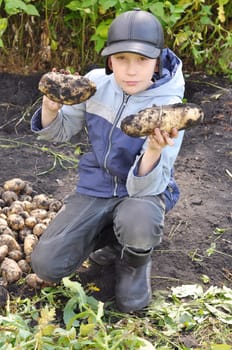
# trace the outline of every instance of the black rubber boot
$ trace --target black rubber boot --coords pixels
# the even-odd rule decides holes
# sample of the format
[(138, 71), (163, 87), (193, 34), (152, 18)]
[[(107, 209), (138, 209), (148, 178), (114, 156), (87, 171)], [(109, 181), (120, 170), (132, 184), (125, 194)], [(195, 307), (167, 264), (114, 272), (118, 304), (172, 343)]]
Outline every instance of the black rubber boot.
[(151, 252), (147, 252), (141, 253), (130, 250), (124, 250), (122, 259), (118, 259), (116, 262), (116, 287), (115, 291), (116, 303), (119, 310), (123, 312), (130, 312), (140, 310), (147, 306), (150, 302), (152, 298), (151, 281), (150, 279), (152, 262), (151, 259)]
[(92, 261), (97, 264), (103, 266), (113, 265), (118, 258), (119, 260), (120, 252), (115, 246), (110, 246), (108, 245), (91, 253), (89, 257), (91, 261)]

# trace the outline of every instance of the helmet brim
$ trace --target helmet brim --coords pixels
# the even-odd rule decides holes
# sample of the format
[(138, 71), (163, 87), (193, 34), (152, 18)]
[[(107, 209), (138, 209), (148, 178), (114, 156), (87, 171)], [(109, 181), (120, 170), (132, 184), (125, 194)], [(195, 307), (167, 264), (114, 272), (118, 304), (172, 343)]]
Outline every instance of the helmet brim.
[(138, 54), (149, 58), (154, 59), (159, 57), (161, 52), (161, 47), (160, 49), (150, 44), (149, 44), (142, 42), (130, 41), (132, 40), (128, 41), (123, 41), (114, 43), (109, 45), (110, 46), (105, 47), (101, 53), (102, 56), (109, 56), (118, 53), (124, 52), (128, 52)]

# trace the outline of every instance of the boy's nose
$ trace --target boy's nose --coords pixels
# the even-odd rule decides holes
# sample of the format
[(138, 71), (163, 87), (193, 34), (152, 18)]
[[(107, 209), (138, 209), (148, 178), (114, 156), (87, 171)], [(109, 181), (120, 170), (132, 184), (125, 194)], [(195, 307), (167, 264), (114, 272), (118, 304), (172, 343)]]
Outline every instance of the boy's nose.
[(132, 75), (136, 74), (136, 68), (134, 64), (135, 63), (128, 63), (127, 72), (128, 74)]

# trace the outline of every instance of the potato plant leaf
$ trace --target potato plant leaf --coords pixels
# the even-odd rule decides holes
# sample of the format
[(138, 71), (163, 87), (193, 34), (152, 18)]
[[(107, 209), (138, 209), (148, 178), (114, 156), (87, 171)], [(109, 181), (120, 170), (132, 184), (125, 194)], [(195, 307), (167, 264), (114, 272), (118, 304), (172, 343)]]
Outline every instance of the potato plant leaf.
[(210, 348), (210, 350), (232, 350), (232, 346), (225, 344), (212, 344)]
[(191, 296), (195, 298), (200, 297), (203, 295), (203, 288), (199, 285), (185, 285), (181, 286), (172, 288), (172, 294), (180, 298), (189, 297)]
[[(232, 314), (230, 314), (230, 315), (207, 303), (205, 303), (205, 305), (212, 314), (218, 318), (221, 322), (225, 323), (230, 324), (232, 325)], [(218, 305), (221, 306), (223, 305)]]

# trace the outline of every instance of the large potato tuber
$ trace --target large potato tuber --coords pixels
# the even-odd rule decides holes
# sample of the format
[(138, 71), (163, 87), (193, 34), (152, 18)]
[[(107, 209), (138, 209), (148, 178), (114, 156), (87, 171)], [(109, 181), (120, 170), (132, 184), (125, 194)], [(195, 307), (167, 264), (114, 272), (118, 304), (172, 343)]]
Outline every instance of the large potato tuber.
[(25, 279), (28, 286), (34, 289), (39, 289), (50, 286), (54, 286), (55, 284), (51, 282), (45, 281), (40, 278), (34, 273), (31, 273), (27, 275)]
[(123, 119), (121, 123), (121, 128), (123, 132), (130, 136), (134, 137), (138, 137), (147, 136), (154, 133), (154, 129), (158, 128), (163, 131), (171, 132), (173, 128), (177, 128), (179, 130), (189, 128), (198, 124), (203, 121), (203, 111), (198, 105), (191, 103), (183, 104), (180, 103), (176, 104), (160, 106), (155, 106), (142, 110), (136, 114), (128, 116)]
[(22, 276), (22, 272), (18, 265), (15, 261), (11, 259), (6, 257), (1, 264), (0, 270), (4, 281), (11, 283), (18, 281)]
[(17, 200), (18, 201), (15, 201), (10, 205), (9, 210), (9, 214), (18, 214), (22, 212), (23, 212), (24, 208), (23, 207), (22, 202), (21, 202)]
[(62, 202), (58, 200), (54, 199), (50, 202), (49, 209), (50, 210), (48, 211), (57, 212), (61, 209), (62, 206)]
[(8, 180), (4, 183), (3, 187), (5, 191), (13, 191), (17, 193), (21, 192), (25, 187), (25, 183), (22, 179), (18, 178), (15, 178)]
[(48, 217), (44, 219), (40, 222), (43, 224), (47, 227), (50, 223), (52, 220), (52, 218)]
[(7, 220), (4, 219), (0, 217), (0, 226), (7, 226), (8, 225)]
[(7, 219), (7, 216), (4, 212), (2, 208), (0, 208), (0, 218), (5, 219)]
[(7, 221), (10, 228), (12, 228), (14, 230), (19, 230), (23, 228), (24, 226), (24, 219), (18, 214), (10, 214), (8, 217)]
[(1, 225), (0, 226), (0, 235), (5, 234), (9, 235), (13, 237), (14, 237), (14, 233), (13, 232), (10, 228), (9, 226)]
[(32, 228), (38, 223), (38, 219), (34, 216), (29, 216), (29, 217), (25, 219), (25, 225), (30, 228)]
[(22, 259), (17, 262), (18, 264), (18, 265), (24, 274), (25, 273), (29, 273), (31, 269), (31, 268), (27, 261), (23, 259)]
[(29, 212), (34, 209), (35, 209), (35, 206), (33, 202), (32, 204), (32, 199), (31, 197), (29, 202), (28, 197), (26, 201), (25, 196), (22, 200), (22, 205), (25, 211)]
[(39, 237), (43, 234), (47, 227), (44, 223), (41, 222), (41, 223), (36, 224), (33, 229), (33, 234), (38, 237)]
[(8, 247), (7, 245), (4, 245), (0, 246), (0, 261), (1, 263), (8, 254)]
[(15, 250), (19, 250), (19, 251), (21, 250), (20, 246), (16, 240), (11, 236), (7, 234), (4, 234), (0, 235), (0, 246), (7, 245), (9, 250), (10, 251)]
[(42, 219), (41, 220), (47, 217), (47, 211), (44, 209), (33, 209), (30, 214), (38, 219)]
[(23, 211), (18, 214), (24, 219), (24, 221), (31, 216), (30, 215), (26, 210), (23, 210)]
[(27, 195), (31, 196), (33, 193), (34, 192), (32, 187), (31, 184), (27, 183), (26, 182), (23, 193), (25, 194), (23, 195)]
[(18, 200), (18, 198), (17, 194), (13, 191), (8, 190), (8, 191), (3, 192), (2, 197), (2, 198), (4, 201), (6, 206), (10, 206), (14, 201)]
[(47, 217), (48, 218), (51, 220), (53, 220), (57, 214), (55, 211), (49, 211)]
[(8, 253), (8, 257), (16, 261), (18, 261), (22, 259), (23, 257), (23, 252), (20, 250), (13, 250)]
[(7, 218), (7, 217), (9, 214), (9, 207), (8, 205), (7, 207), (5, 202), (5, 206), (2, 208), (1, 213), (4, 214), (6, 218)]
[(51, 202), (49, 198), (44, 194), (38, 194), (40, 195), (35, 195), (32, 202), (34, 203), (36, 208), (43, 209), (44, 209), (48, 210), (49, 208), (50, 202)]
[(79, 75), (73, 74), (75, 75), (69, 74), (64, 74), (57, 72), (50, 72), (43, 75), (39, 83), (39, 90), (49, 98), (54, 101), (63, 104), (71, 105), (76, 104), (83, 102), (93, 95), (96, 91), (96, 87), (94, 83), (87, 78)]
[(38, 238), (35, 235), (31, 234), (29, 235), (27, 235), (24, 240), (24, 252), (26, 256), (30, 256), (35, 247), (38, 242)]

